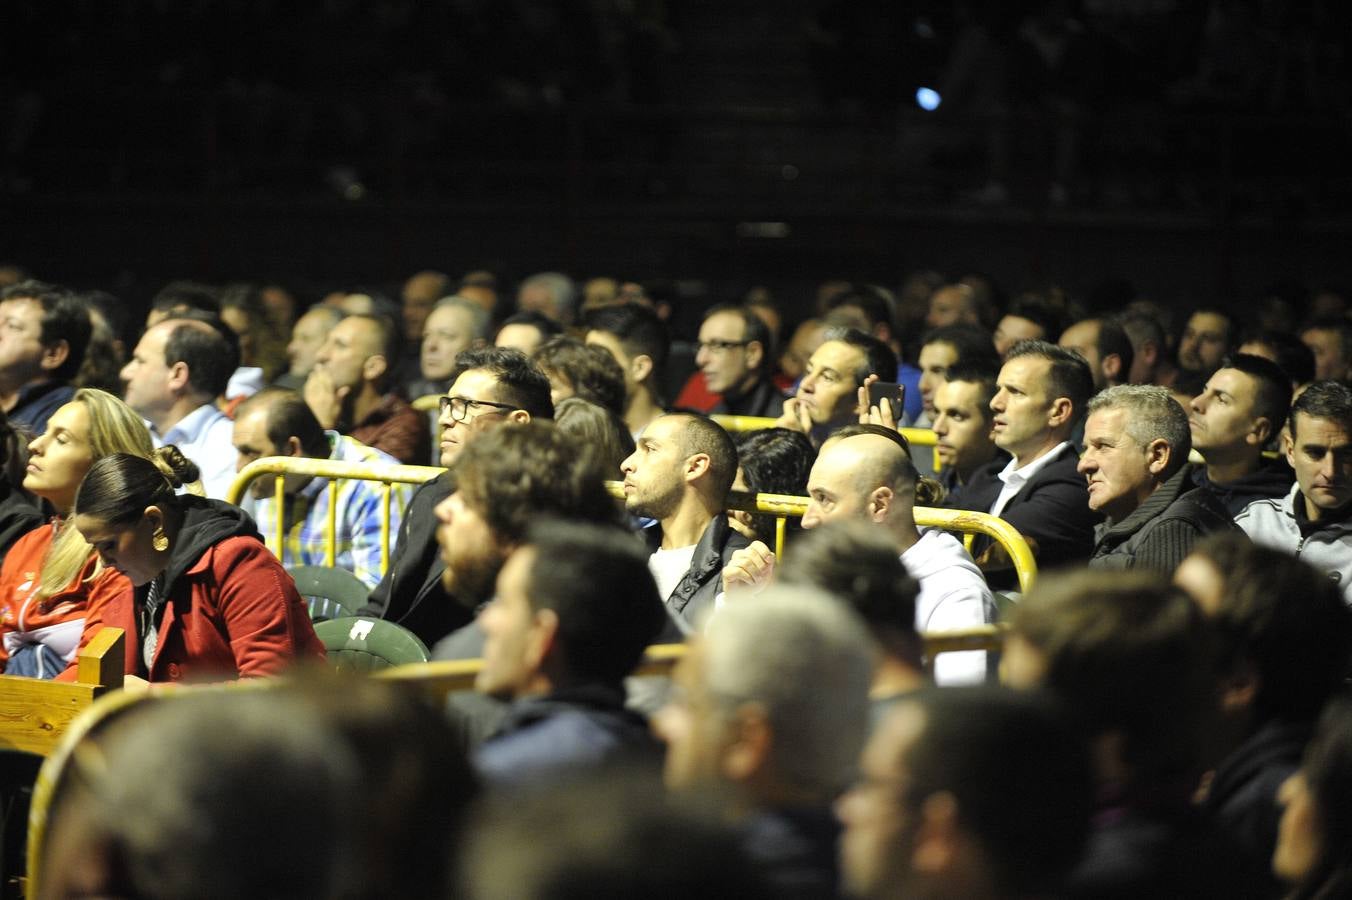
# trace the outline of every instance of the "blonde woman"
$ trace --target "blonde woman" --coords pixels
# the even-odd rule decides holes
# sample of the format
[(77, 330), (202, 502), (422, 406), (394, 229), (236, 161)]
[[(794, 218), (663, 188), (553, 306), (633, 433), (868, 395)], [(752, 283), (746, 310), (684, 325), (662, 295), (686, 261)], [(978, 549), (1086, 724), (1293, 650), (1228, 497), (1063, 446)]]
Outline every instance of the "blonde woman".
[(81, 389), (49, 418), (45, 432), (29, 444), (29, 460), (22, 486), (52, 504), (57, 517), (22, 536), (9, 551), (0, 570), (0, 662), (8, 673), (49, 679), (72, 666), (88, 609), (132, 588), (125, 575), (101, 565), (96, 554), (69, 520), (78, 487), (95, 460), (120, 451), (151, 459), (154, 451), (149, 432), (140, 417), (118, 398), (99, 389)]

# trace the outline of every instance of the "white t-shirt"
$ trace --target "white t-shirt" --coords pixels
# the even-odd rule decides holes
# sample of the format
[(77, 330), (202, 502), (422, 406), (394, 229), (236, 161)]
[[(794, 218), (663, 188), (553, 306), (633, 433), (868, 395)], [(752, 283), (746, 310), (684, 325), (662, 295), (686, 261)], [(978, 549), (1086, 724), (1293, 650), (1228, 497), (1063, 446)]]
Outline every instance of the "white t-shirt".
[(670, 549), (659, 549), (652, 553), (648, 563), (650, 571), (655, 579), (660, 596), (665, 604), (690, 567), (697, 544), (686, 547)]

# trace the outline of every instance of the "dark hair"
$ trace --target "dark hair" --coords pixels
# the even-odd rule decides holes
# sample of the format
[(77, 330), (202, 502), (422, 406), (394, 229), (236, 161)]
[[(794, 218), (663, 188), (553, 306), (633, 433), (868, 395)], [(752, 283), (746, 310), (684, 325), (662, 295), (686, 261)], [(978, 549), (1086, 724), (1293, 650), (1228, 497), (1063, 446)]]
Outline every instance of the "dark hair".
[(587, 328), (612, 334), (617, 338), (629, 356), (646, 355), (652, 359), (655, 370), (659, 375), (666, 363), (670, 345), (670, 337), (666, 327), (654, 310), (642, 304), (631, 302), (593, 310), (586, 318)]
[(921, 346), (938, 343), (947, 344), (954, 349), (957, 355), (956, 364), (965, 364), (985, 367), (998, 368), (999, 360), (994, 348), (991, 334), (981, 327), (966, 324), (956, 324), (930, 329), (922, 338)]
[(551, 373), (568, 381), (577, 396), (622, 415), (625, 408), (626, 390), (624, 372), (612, 354), (604, 348), (586, 344), (572, 337), (560, 335), (548, 340), (533, 353), (530, 360), (547, 376)]
[(898, 371), (898, 365), (895, 353), (881, 340), (856, 329), (850, 328), (839, 332), (829, 332), (826, 340), (840, 341), (861, 351), (864, 356), (864, 360), (854, 373), (855, 383), (860, 386), (869, 375), (876, 375), (883, 380), (894, 380)]
[(401, 360), (403, 341), (401, 330), (394, 318), (379, 312), (368, 313), (355, 313), (344, 316), (344, 321), (351, 319), (365, 322), (375, 330), (375, 338), (376, 354), (381, 355), (386, 361), (385, 370), (374, 384), (377, 390), (384, 390), (386, 385), (394, 378), (396, 370)]
[(915, 621), (919, 584), (908, 572), (898, 555), (895, 541), (882, 529), (861, 522), (837, 521), (826, 523), (804, 534), (787, 557), (780, 579), (785, 583), (815, 585), (849, 604), (864, 620), (875, 640), (889, 652), (919, 666), (920, 648)]
[(553, 609), (558, 616), (563, 662), (570, 675), (580, 680), (618, 685), (636, 667), (648, 645), (657, 637), (668, 617), (648, 565), (648, 554), (639, 540), (619, 537), (614, 529), (557, 520), (546, 520), (532, 524), (524, 541), (536, 549), (527, 592), (533, 609)]
[(62, 341), (66, 341), (68, 353), (65, 360), (49, 374), (55, 381), (68, 382), (80, 371), (91, 336), (92, 326), (86, 300), (68, 289), (29, 279), (0, 291), (0, 301), (15, 299), (28, 299), (37, 303), (42, 309), (39, 341), (43, 347), (50, 349)]
[(199, 468), (173, 445), (167, 445), (155, 451), (155, 459), (150, 459), (127, 453), (115, 453), (95, 459), (77, 491), (73, 515), (87, 516), (106, 525), (119, 525), (139, 520), (147, 507), (152, 505), (178, 510), (181, 502), (175, 491), (184, 485), (199, 480)]
[(554, 412), (554, 422), (560, 431), (575, 438), (585, 454), (590, 455), (606, 479), (614, 479), (619, 475), (621, 462), (634, 452), (635, 443), (624, 421), (614, 412), (581, 397), (572, 397), (561, 400)]
[[(736, 440), (736, 451), (745, 485), (749, 492), (804, 496), (809, 474), (817, 453), (808, 437), (801, 432), (783, 428), (768, 428), (744, 433)], [(774, 534), (776, 517), (766, 513), (752, 513), (751, 528), (761, 537)], [(791, 516), (786, 522), (788, 529), (801, 530), (800, 520)]]
[(180, 323), (170, 329), (164, 347), (167, 367), (183, 361), (188, 367), (188, 378), (190, 386), (199, 393), (214, 399), (225, 392), (231, 376), (239, 366), (239, 354), (237, 337), (233, 342), (224, 334), (230, 329), (216, 316), (195, 315), (174, 315), (166, 321)]
[(1352, 889), (1352, 816), (1349, 812), (1347, 798), (1352, 795), (1352, 699), (1342, 696), (1332, 701), (1324, 711), (1313, 738), (1306, 748), (1302, 769), (1311, 795), (1319, 833), (1321, 853), (1312, 870), (1290, 896), (1293, 900), (1345, 897)]
[(26, 468), (28, 460), (27, 447), (29, 436), (15, 425), (4, 412), (0, 410), (0, 477), (9, 484), (10, 488), (17, 492), (22, 491), (21, 485), (26, 475)]
[(619, 521), (618, 507), (606, 489), (601, 472), (575, 441), (548, 422), (534, 421), (510, 427), (491, 429), (467, 445), (456, 461), (458, 488), (467, 503), (479, 513), (502, 542), (520, 542), (533, 521), (550, 514), (570, 520), (605, 524)]
[(1099, 329), (1096, 347), (1101, 359), (1111, 355), (1117, 355), (1121, 361), (1120, 378), (1124, 384), (1128, 381), (1128, 375), (1134, 359), (1134, 348), (1124, 328), (1114, 318), (1098, 318)]
[(1292, 385), (1302, 385), (1311, 381), (1315, 378), (1316, 366), (1313, 351), (1295, 335), (1285, 331), (1262, 330), (1247, 334), (1239, 344), (1254, 343), (1268, 347), (1277, 358), (1277, 363), (1284, 372)]
[(563, 333), (563, 327), (559, 322), (535, 310), (521, 310), (507, 317), (498, 327), (499, 332), (508, 325), (526, 325), (536, 328), (540, 334), (542, 342), (549, 338)]
[(963, 361), (948, 367), (947, 378), (948, 383), (958, 382), (977, 384), (979, 390), (978, 401), (980, 414), (987, 419), (993, 418), (993, 413), (989, 405), (997, 392), (998, 365), (988, 366), (983, 363), (970, 363)]
[(483, 370), (492, 375), (496, 382), (496, 400), (527, 412), (535, 419), (547, 420), (552, 418), (554, 412), (548, 378), (522, 351), (510, 348), (483, 347), (466, 349), (457, 355), (450, 380), (452, 384), (463, 373), (470, 370)]
[(954, 797), (962, 827), (976, 838), (1001, 896), (1022, 896), (1053, 892), (1076, 863), (1090, 833), (1093, 787), (1089, 753), (1085, 742), (1078, 737), (1062, 712), (1044, 696), (992, 687), (949, 687), (924, 689), (902, 700), (922, 709), (924, 725), (905, 757), (907, 807), (918, 811), (927, 798), (945, 792)]
[(737, 450), (731, 437), (721, 426), (705, 415), (685, 411), (667, 414), (685, 420), (685, 426), (680, 430), (679, 441), (682, 454), (687, 457), (697, 454), (705, 454), (710, 458), (709, 483), (714, 496), (721, 502), (726, 498), (736, 477), (739, 459)]
[(1329, 420), (1337, 424), (1348, 434), (1352, 436), (1352, 387), (1335, 380), (1324, 380), (1311, 383), (1292, 404), (1290, 415), (1290, 429), (1293, 439), (1296, 433), (1296, 414), (1302, 413), (1309, 417)]
[(1132, 771), (1130, 788), (1162, 791), (1192, 785), (1215, 700), (1207, 628), (1199, 609), (1181, 589), (1169, 584), (1160, 575), (1141, 572), (1084, 571), (1044, 574), (1012, 614), (1011, 631), (1046, 657), (1047, 670), (1042, 684), (1063, 700), (1089, 739), (1115, 731), (1124, 735), (1123, 758)]
[(459, 865), (467, 874), (458, 890), (444, 894), (469, 900), (585, 900), (617, 900), (621, 898), (735, 897), (741, 900), (767, 900), (779, 896), (745, 850), (746, 841), (720, 816), (693, 803), (675, 803), (649, 771), (618, 771), (613, 765), (602, 772), (551, 779), (544, 789), (493, 794), (467, 832)]
[(1048, 392), (1052, 398), (1066, 397), (1071, 401), (1073, 409), (1072, 423), (1084, 417), (1086, 403), (1094, 392), (1094, 382), (1088, 363), (1079, 355), (1049, 342), (1025, 340), (1013, 345), (1005, 359), (1006, 363), (1020, 357), (1031, 356), (1048, 360), (1050, 364), (1048, 376)]
[(219, 316), (221, 308), (218, 289), (210, 285), (190, 281), (180, 280), (170, 282), (158, 291), (151, 302), (151, 309), (160, 312), (183, 312), (195, 310)]
[(1133, 359), (1136, 350), (1147, 342), (1153, 342), (1163, 355), (1168, 349), (1168, 338), (1166, 330), (1157, 317), (1142, 309), (1132, 308), (1112, 318), (1125, 332), (1133, 347)]
[(741, 340), (746, 343), (757, 342), (762, 350), (759, 366), (754, 371), (761, 372), (768, 370), (777, 357), (776, 348), (773, 335), (764, 320), (746, 305), (738, 304), (720, 304), (707, 309), (702, 320), (706, 321), (711, 317), (720, 313), (737, 315), (743, 323)]
[(1208, 560), (1224, 583), (1218, 610), (1211, 617), (1216, 638), (1217, 661), (1222, 672), (1247, 662), (1255, 667), (1260, 678), (1255, 707), (1259, 721), (1278, 719), (1289, 722), (1314, 719), (1327, 700), (1338, 691), (1348, 670), (1352, 644), (1352, 613), (1343, 600), (1340, 589), (1327, 576), (1290, 554), (1254, 544), (1243, 533), (1223, 532), (1206, 536), (1193, 548), (1192, 555)]
[(885, 291), (878, 287), (866, 284), (854, 284), (849, 289), (831, 297), (826, 308), (828, 312), (850, 305), (860, 310), (868, 320), (870, 325), (885, 324), (891, 329), (895, 329), (895, 303)]
[(1292, 389), (1289, 375), (1276, 363), (1264, 357), (1241, 353), (1225, 358), (1220, 368), (1232, 368), (1252, 378), (1256, 383), (1254, 406), (1256, 415), (1267, 418), (1271, 427), (1271, 436), (1277, 435), (1281, 430), (1290, 410)]
[(1352, 363), (1352, 323), (1340, 318), (1320, 318), (1308, 322), (1301, 326), (1300, 330), (1301, 334), (1307, 331), (1313, 330), (1332, 331), (1338, 335), (1342, 356), (1345, 362)]
[(269, 441), (274, 447), (283, 448), (291, 437), (296, 437), (306, 455), (315, 458), (327, 458), (331, 450), (325, 430), (299, 392), (270, 386), (246, 399), (236, 408), (235, 419), (238, 420), (260, 406), (265, 409), (265, 432)]
[(1042, 329), (1044, 339), (1052, 335), (1059, 335), (1063, 328), (1064, 317), (1061, 308), (1048, 296), (1034, 292), (1027, 292), (1016, 297), (1004, 315), (1027, 319)]

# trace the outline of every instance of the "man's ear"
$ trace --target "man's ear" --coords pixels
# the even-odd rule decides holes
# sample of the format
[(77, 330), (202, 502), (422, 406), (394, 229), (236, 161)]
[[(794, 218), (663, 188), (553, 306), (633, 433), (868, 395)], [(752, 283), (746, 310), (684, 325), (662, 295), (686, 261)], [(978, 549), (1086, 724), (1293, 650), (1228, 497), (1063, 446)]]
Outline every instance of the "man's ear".
[(1052, 401), (1048, 417), (1048, 427), (1058, 427), (1068, 423), (1074, 413), (1074, 405), (1068, 397), (1057, 397)]
[(50, 372), (58, 368), (70, 357), (70, 344), (63, 338), (44, 348), (40, 363), (42, 370)]
[(1119, 354), (1113, 353), (1104, 357), (1101, 362), (1101, 369), (1105, 379), (1109, 383), (1117, 382), (1122, 374), (1122, 360)]
[(1153, 474), (1157, 475), (1167, 469), (1173, 454), (1173, 449), (1164, 438), (1155, 438), (1145, 448), (1148, 470)]
[(632, 378), (636, 383), (640, 383), (646, 380), (653, 372), (655, 367), (653, 359), (648, 355), (644, 354), (640, 354), (633, 357), (630, 362), (630, 373)]
[(773, 730), (763, 707), (756, 703), (745, 703), (736, 710), (728, 727), (728, 740), (722, 754), (721, 765), (723, 774), (731, 783), (744, 783), (755, 777), (768, 762), (773, 743)]
[(526, 424), (530, 422), (532, 417), (528, 411), (519, 409), (515, 409), (506, 414), (506, 420), (514, 424)]
[(1220, 705), (1222, 712), (1229, 714), (1240, 713), (1253, 708), (1260, 685), (1260, 677), (1252, 664), (1246, 661), (1236, 666), (1220, 679)]
[(1245, 440), (1252, 445), (1265, 446), (1272, 436), (1273, 430), (1271, 420), (1265, 416), (1259, 416), (1254, 422)]
[(368, 382), (372, 382), (376, 381), (389, 369), (388, 362), (385, 356), (381, 354), (375, 354), (367, 358), (362, 366), (363, 379)]
[(558, 647), (559, 617), (553, 609), (536, 610), (532, 617), (532, 623), (525, 650), (530, 669), (539, 670), (545, 667), (549, 658)]
[(912, 866), (915, 871), (931, 875), (952, 871), (960, 856), (961, 835), (958, 802), (951, 793), (944, 791), (930, 795), (923, 800), (918, 811), (918, 821), (912, 854)]
[(281, 455), (292, 457), (301, 458), (306, 457), (299, 438), (295, 436), (289, 437)]
[(866, 505), (866, 510), (870, 520), (877, 523), (885, 522), (896, 497), (891, 487), (885, 485), (874, 489), (869, 495)]
[(764, 345), (759, 341), (753, 341), (747, 344), (745, 349), (747, 366), (749, 370), (755, 370), (759, 368), (764, 356)]
[(190, 380), (190, 373), (188, 365), (184, 361), (179, 361), (169, 366), (168, 387), (175, 392), (182, 392), (188, 388)]
[(702, 476), (708, 472), (711, 461), (707, 453), (696, 453), (687, 458), (685, 462), (685, 481), (692, 481)]

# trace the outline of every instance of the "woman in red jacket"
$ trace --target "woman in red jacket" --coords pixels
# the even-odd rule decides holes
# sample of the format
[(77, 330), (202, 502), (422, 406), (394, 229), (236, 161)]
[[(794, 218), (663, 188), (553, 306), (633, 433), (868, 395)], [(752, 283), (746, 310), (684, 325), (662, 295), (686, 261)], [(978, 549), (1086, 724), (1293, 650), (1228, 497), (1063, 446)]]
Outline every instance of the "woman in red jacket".
[(155, 682), (262, 676), (276, 673), (298, 658), (323, 659), (324, 653), (293, 580), (263, 543), (249, 515), (228, 503), (175, 493), (175, 489), (197, 477), (197, 467), (171, 446), (158, 450), (154, 461), (128, 454), (112, 454), (94, 462), (75, 497), (74, 523), (107, 566), (124, 574), (135, 587), (87, 616), (82, 644), (105, 624), (123, 628), (128, 634), (126, 672)]
[(148, 456), (154, 451), (150, 435), (142, 419), (117, 397), (99, 390), (81, 389), (49, 418), (45, 433), (31, 441), (23, 488), (51, 503), (57, 517), (25, 533), (8, 551), (0, 571), (0, 663), (8, 673), (49, 679), (72, 666), (88, 608), (131, 589), (125, 576), (101, 566), (94, 552), (68, 520), (78, 487), (96, 458), (118, 452)]

